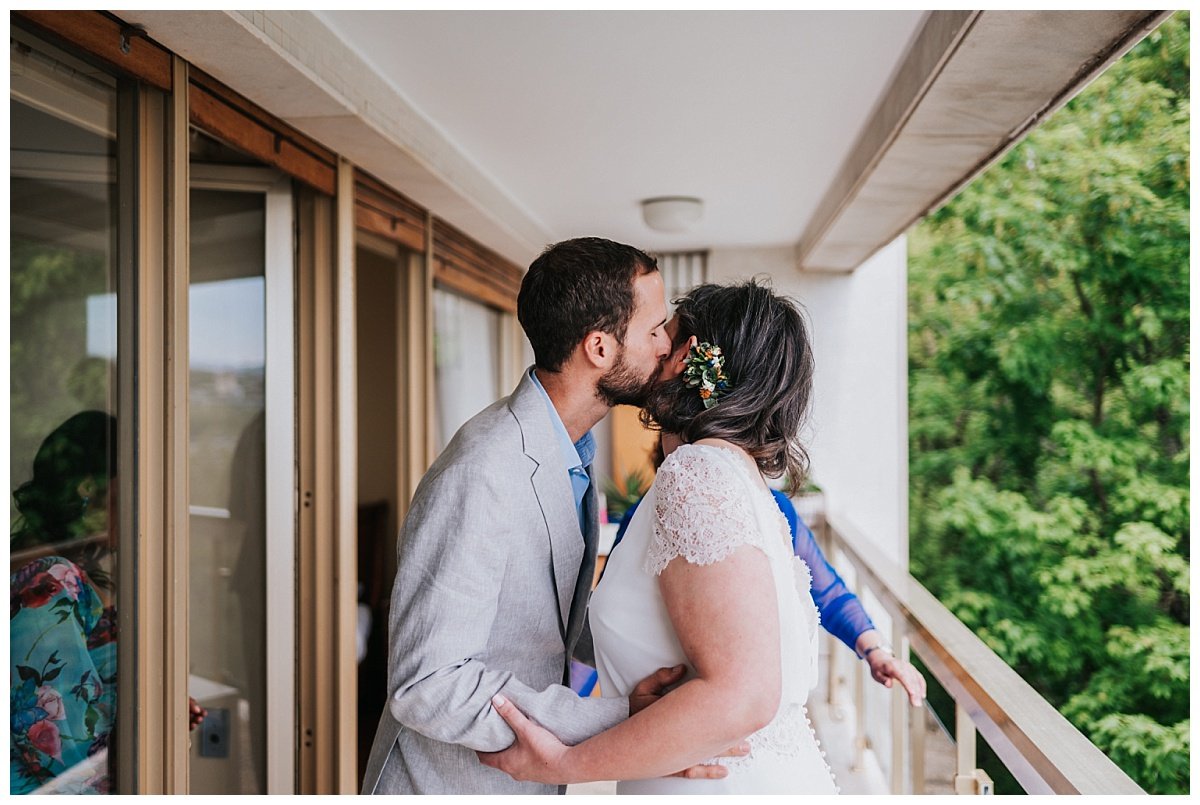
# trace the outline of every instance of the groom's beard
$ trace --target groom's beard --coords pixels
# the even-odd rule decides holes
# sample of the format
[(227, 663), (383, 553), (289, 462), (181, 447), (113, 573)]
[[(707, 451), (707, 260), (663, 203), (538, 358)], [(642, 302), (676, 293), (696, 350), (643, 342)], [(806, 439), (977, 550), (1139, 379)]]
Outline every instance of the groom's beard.
[(596, 393), (609, 407), (623, 404), (641, 407), (656, 382), (660, 369), (660, 364), (656, 364), (648, 376), (640, 377), (625, 361), (625, 355), (622, 349), (615, 365), (601, 377), (597, 384)]

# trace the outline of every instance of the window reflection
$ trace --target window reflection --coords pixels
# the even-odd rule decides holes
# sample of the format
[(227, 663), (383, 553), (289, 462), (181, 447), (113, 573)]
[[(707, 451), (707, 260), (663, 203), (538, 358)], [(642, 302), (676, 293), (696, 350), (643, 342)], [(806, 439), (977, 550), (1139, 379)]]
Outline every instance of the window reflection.
[(265, 195), (258, 193), (193, 188), (190, 200), (191, 283), (189, 292), (190, 426), (190, 597), (189, 601), (190, 691), (209, 712), (190, 753), (190, 793), (266, 793), (266, 646), (265, 392), (266, 364)]
[(120, 542), (116, 522), (117, 438), (114, 380), (116, 361), (116, 92), (114, 80), (14, 29), (10, 38), (10, 328), (10, 468), (13, 492), (10, 502), (10, 789), (12, 793), (107, 793), (111, 787), (109, 748), (116, 717), (115, 551)]

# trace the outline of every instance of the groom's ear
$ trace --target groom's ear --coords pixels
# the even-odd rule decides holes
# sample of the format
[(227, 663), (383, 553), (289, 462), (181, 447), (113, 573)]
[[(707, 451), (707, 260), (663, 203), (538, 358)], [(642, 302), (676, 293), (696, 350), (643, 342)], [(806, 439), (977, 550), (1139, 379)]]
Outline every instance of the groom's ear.
[(581, 345), (586, 361), (595, 368), (607, 370), (611, 367), (616, 355), (616, 341), (612, 336), (601, 331), (592, 331), (586, 335)]

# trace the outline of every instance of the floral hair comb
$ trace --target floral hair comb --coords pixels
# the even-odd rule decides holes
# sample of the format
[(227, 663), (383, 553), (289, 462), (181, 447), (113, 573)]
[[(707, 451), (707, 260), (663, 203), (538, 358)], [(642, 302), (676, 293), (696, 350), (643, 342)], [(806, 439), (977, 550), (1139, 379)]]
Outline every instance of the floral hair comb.
[(685, 384), (690, 387), (698, 388), (705, 410), (715, 406), (720, 398), (731, 391), (732, 387), (723, 371), (725, 359), (719, 346), (705, 342), (693, 346), (690, 350), (682, 377)]

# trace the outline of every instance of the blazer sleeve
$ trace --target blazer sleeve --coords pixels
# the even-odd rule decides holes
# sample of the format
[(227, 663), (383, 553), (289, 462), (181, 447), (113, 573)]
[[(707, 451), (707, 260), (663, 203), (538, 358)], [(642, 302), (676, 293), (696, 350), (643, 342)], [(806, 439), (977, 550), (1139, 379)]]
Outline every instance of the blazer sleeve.
[(389, 629), (389, 711), (401, 725), (435, 740), (490, 752), (506, 749), (516, 737), (491, 704), (491, 698), (500, 691), (528, 716), (555, 734), (565, 744), (574, 745), (617, 724), (629, 716), (628, 698), (582, 698), (569, 688), (558, 684), (536, 691), (505, 669), (488, 667), (481, 659), (499, 619), (505, 616), (496, 610), (507, 561), (504, 541), (497, 539), (496, 500), (503, 500), (504, 491), (491, 488), (496, 482), (474, 468), (453, 465), (421, 483), (402, 530), (399, 567), (393, 589)]

